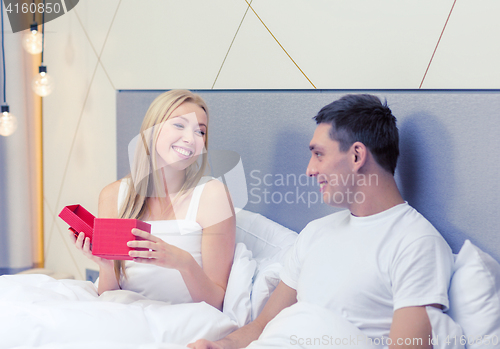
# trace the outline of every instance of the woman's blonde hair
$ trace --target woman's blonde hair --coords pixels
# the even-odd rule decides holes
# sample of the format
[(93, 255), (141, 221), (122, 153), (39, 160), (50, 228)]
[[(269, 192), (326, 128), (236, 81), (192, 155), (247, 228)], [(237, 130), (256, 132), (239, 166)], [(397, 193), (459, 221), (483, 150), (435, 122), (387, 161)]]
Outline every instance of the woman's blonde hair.
[[(148, 209), (146, 198), (154, 196), (166, 196), (166, 192), (161, 175), (161, 170), (158, 166), (156, 156), (156, 143), (163, 123), (170, 118), (174, 110), (183, 103), (188, 102), (196, 104), (204, 110), (207, 116), (207, 122), (209, 117), (207, 105), (201, 97), (187, 90), (171, 90), (160, 95), (153, 101), (147, 111), (143, 120), (134, 153), (134, 158), (131, 162), (131, 173), (127, 179), (129, 183), (127, 193), (119, 208), (118, 217), (140, 219), (144, 217)], [(187, 168), (185, 181), (180, 190), (169, 205), (165, 207), (165, 211), (172, 207), (176, 200), (184, 194), (188, 194), (196, 185), (204, 173), (207, 166), (207, 154), (204, 150), (199, 156), (201, 161), (196, 161)], [(125, 275), (124, 262), (116, 260), (114, 264), (115, 274), (119, 282), (121, 274)], [(205, 142), (205, 149), (208, 149), (208, 125), (206, 125)]]

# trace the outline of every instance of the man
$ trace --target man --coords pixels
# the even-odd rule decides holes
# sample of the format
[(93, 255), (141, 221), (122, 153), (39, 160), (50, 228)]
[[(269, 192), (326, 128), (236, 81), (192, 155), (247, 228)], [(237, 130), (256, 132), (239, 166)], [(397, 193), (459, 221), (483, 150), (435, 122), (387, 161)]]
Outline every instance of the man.
[(317, 179), (325, 203), (347, 209), (312, 222), (300, 233), (281, 274), (282, 279), (261, 313), (254, 321), (215, 343), (202, 340), (192, 344), (190, 348), (242, 348), (258, 338), (267, 324), (281, 311), (299, 301), (321, 306), (346, 319), (368, 337), (391, 348), (431, 348), (431, 325), (425, 306), (447, 309), (448, 305), (447, 292), (452, 271), (453, 259), (449, 246), (429, 222), (403, 200), (394, 180), (394, 173), (399, 154), (397, 122), (389, 108), (373, 95), (347, 95), (321, 109), (315, 119), (317, 127), (310, 143), (311, 157), (306, 173)]

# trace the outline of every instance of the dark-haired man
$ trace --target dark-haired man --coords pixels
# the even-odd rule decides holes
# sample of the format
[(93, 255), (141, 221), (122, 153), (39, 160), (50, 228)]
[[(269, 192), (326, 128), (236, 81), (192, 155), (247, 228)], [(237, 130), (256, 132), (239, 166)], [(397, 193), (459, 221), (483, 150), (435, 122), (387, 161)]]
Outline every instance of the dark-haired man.
[(241, 348), (258, 338), (266, 325), (281, 311), (297, 302), (305, 302), (331, 310), (335, 314), (346, 319), (370, 338), (378, 340), (382, 347), (399, 348), (433, 348), (430, 340), (432, 332), (426, 306), (444, 309), (448, 307), (447, 292), (452, 271), (453, 257), (449, 246), (431, 224), (403, 200), (394, 180), (394, 173), (399, 153), (396, 120), (389, 108), (373, 95), (347, 95), (321, 109), (315, 119), (317, 126), (310, 144), (311, 158), (306, 173), (317, 179), (325, 203), (347, 209), (309, 223), (299, 236), (289, 255), (281, 275), (281, 281), (261, 313), (255, 321), (217, 342), (197, 341), (192, 348)]

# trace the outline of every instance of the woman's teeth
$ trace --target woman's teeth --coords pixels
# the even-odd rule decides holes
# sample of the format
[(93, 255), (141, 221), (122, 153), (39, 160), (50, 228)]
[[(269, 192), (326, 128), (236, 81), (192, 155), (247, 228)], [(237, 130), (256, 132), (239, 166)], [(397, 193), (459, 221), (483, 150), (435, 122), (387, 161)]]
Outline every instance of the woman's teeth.
[(190, 151), (186, 150), (182, 148), (174, 147), (174, 150), (181, 154), (182, 155), (187, 156), (189, 156), (193, 153)]

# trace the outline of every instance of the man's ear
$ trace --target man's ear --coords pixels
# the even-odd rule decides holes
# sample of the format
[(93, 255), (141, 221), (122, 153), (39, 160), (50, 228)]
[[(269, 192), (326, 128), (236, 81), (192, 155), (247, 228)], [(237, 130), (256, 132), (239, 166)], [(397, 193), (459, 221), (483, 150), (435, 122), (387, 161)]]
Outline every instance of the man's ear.
[(367, 160), (368, 152), (368, 150), (364, 144), (360, 142), (354, 142), (351, 147), (352, 160), (351, 164), (353, 173), (354, 172), (359, 172), (359, 171), (365, 164)]

